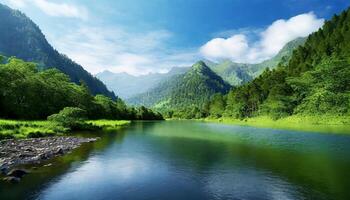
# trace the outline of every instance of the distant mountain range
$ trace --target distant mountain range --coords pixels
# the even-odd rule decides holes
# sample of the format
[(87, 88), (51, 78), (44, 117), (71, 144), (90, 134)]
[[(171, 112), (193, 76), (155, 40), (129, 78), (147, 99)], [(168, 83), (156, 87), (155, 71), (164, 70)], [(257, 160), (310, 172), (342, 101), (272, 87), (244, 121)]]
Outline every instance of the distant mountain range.
[(72, 81), (79, 84), (83, 80), (93, 94), (101, 94), (115, 99), (114, 93), (109, 91), (103, 83), (83, 69), (84, 68), (64, 55), (55, 50), (48, 42), (38, 26), (34, 22), (21, 12), (10, 8), (4, 5), (0, 4), (0, 54), (10, 57), (11, 55), (24, 60), (38, 63), (40, 69), (44, 69), (53, 67), (58, 69), (69, 76)]
[(281, 49), (277, 55), (272, 58), (257, 64), (245, 64), (232, 62), (231, 60), (225, 60), (219, 63), (215, 63), (210, 61), (205, 61), (206, 64), (216, 73), (229, 83), (234, 86), (238, 86), (248, 82), (252, 80), (258, 76), (267, 68), (274, 69), (279, 63), (286, 64), (290, 59), (294, 49), (295, 49), (299, 46), (304, 44), (307, 38), (298, 38), (288, 43)]
[[(98, 75), (108, 85), (112, 83), (119, 86), (117, 91), (125, 91), (126, 102), (133, 105), (143, 105), (153, 107), (160, 109), (189, 106), (189, 105), (201, 107), (205, 99), (209, 99), (213, 94), (218, 93), (224, 94), (227, 88), (233, 86), (239, 86), (252, 80), (259, 75), (268, 67), (271, 69), (276, 67), (279, 63), (286, 64), (289, 60), (295, 48), (305, 43), (305, 38), (299, 38), (290, 42), (273, 58), (258, 64), (245, 64), (235, 63), (230, 60), (225, 60), (219, 63), (215, 63), (207, 60), (196, 63), (191, 69), (187, 68), (175, 68), (168, 73), (164, 74), (153, 74), (137, 77), (125, 74), (113, 74), (109, 73), (110, 77)], [(192, 73), (199, 65), (202, 69), (203, 73)], [(213, 82), (203, 81), (211, 77)], [(133, 89), (128, 89), (131, 83)], [(122, 79), (122, 75), (127, 78)], [(221, 87), (226, 89), (219, 90)], [(134, 95), (135, 92), (139, 94)]]
[[(191, 67), (174, 67), (167, 73), (152, 73), (147, 75), (135, 76), (125, 73), (113, 73), (109, 71), (105, 71), (95, 75), (101, 80), (113, 91), (120, 97), (125, 99), (128, 103), (141, 105), (152, 106), (155, 102), (159, 102), (165, 95), (165, 91), (169, 91), (172, 89), (166, 88), (172, 86), (174, 81), (178, 75), (185, 74)], [(271, 69), (275, 68), (279, 63), (286, 64), (289, 60), (294, 49), (305, 43), (306, 38), (298, 38), (288, 43), (287, 43), (275, 57), (258, 64), (245, 64), (232, 62), (231, 60), (227, 60), (217, 63), (208, 60), (204, 60), (205, 65), (222, 78), (226, 82), (233, 86), (239, 86), (252, 80), (259, 75), (268, 67)]]
[(136, 76), (131, 75), (127, 73), (113, 73), (109, 71), (104, 71), (96, 75), (96, 77), (103, 81), (108, 87), (110, 89), (116, 93), (120, 97), (124, 99), (130, 98), (136, 95), (146, 92), (151, 89), (155, 87), (160, 83), (166, 80), (175, 75), (184, 74), (190, 67), (174, 67), (167, 73), (151, 73), (146, 75)]
[(181, 109), (187, 107), (191, 107), (202, 106), (204, 102), (208, 101), (213, 94), (217, 93), (226, 94), (232, 86), (227, 83), (219, 76), (214, 72), (202, 61), (195, 63), (185, 74), (176, 75), (165, 81), (149, 91), (139, 95), (127, 100), (130, 104), (151, 106), (159, 109), (174, 108)]

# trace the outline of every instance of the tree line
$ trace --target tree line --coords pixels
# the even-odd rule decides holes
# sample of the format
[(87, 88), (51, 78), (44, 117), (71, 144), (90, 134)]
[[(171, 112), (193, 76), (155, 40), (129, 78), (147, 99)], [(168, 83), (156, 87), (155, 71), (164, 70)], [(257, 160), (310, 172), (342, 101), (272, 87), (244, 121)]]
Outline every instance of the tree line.
[(261, 115), (267, 115), (276, 119), (296, 114), (301, 115), (323, 115), (350, 116), (350, 8), (325, 23), (323, 27), (308, 37), (304, 45), (300, 46), (294, 51), (290, 60), (288, 63), (281, 63), (273, 70), (267, 69), (258, 77), (250, 82), (241, 86), (233, 88), (227, 95), (217, 94), (211, 97), (211, 100), (200, 105), (185, 108), (173, 111), (169, 110), (164, 113), (166, 117), (192, 118), (215, 117), (223, 117), (242, 118), (253, 117)]
[(115, 100), (102, 95), (93, 96), (84, 82), (77, 84), (71, 82), (69, 77), (58, 70), (54, 68), (43, 70), (38, 70), (37, 64), (21, 60), (13, 57), (11, 59), (0, 55), (0, 118), (33, 120), (36, 119), (45, 119), (51, 115), (59, 112), (66, 107), (74, 107), (79, 108), (85, 111), (89, 119), (135, 119), (139, 120), (160, 119), (164, 118), (160, 114), (142, 106), (138, 108), (132, 107), (128, 107), (119, 97)]

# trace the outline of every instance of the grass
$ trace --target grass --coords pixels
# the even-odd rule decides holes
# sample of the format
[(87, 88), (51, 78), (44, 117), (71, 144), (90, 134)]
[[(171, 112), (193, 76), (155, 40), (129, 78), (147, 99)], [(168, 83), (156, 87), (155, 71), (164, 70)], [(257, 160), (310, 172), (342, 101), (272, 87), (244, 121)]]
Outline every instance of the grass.
[(273, 128), (295, 130), (316, 132), (331, 133), (341, 133), (350, 134), (350, 116), (335, 116), (331, 115), (317, 116), (305, 116), (295, 115), (284, 118), (276, 120), (272, 119), (271, 117), (265, 116), (256, 117), (243, 119), (243, 120), (232, 118), (221, 118), (217, 119), (209, 118), (204, 119), (204, 121), (217, 122), (226, 124), (230, 124), (248, 126), (252, 126), (266, 128)]
[[(25, 138), (41, 137), (58, 135), (66, 133), (70, 131), (70, 129), (62, 126), (56, 122), (48, 121), (30, 121), (8, 120), (0, 120), (0, 139)], [(103, 129), (107, 128), (109, 129), (116, 128), (127, 125), (131, 121), (111, 120), (93, 120), (91, 121), (87, 121), (84, 123), (88, 126), (81, 126), (84, 127), (89, 127), (89, 131), (92, 126), (96, 129)]]
[(132, 122), (124, 120), (123, 120), (88, 120), (90, 121), (86, 121), (86, 123), (90, 124), (90, 125), (104, 129), (106, 128), (110, 129), (111, 128), (116, 128), (121, 127), (127, 125), (128, 125)]
[(7, 120), (0, 120), (0, 139), (21, 138), (39, 137), (50, 136), (55, 135), (59, 133), (63, 133), (67, 132), (68, 129), (63, 127), (56, 123), (48, 121), (27, 121)]

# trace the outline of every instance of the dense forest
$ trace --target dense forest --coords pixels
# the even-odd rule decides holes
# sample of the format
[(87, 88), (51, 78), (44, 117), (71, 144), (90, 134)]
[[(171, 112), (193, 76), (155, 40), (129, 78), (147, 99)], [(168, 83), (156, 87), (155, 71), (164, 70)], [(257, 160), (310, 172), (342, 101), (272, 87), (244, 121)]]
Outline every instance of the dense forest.
[[(188, 86), (180, 87), (184, 89), (172, 96), (165, 102), (160, 102), (161, 106), (167, 103), (167, 109), (162, 108), (160, 109), (166, 117), (185, 118), (204, 118), (208, 117), (215, 118), (225, 117), (241, 119), (245, 118), (261, 116), (268, 116), (274, 119), (277, 119), (292, 115), (309, 116), (325, 115), (342, 116), (350, 116), (350, 110), (350, 10), (347, 10), (327, 21), (321, 29), (311, 35), (307, 38), (300, 38), (291, 42), (282, 49), (276, 58), (257, 65), (256, 71), (261, 70), (260, 66), (264, 66), (265, 70), (253, 80), (248, 81), (249, 77), (241, 68), (251, 68), (251, 66), (238, 65), (228, 61), (216, 65), (207, 61), (207, 65), (231, 83), (239, 83), (226, 94), (222, 91), (210, 96), (208, 101), (199, 101), (195, 104), (184, 104), (184, 102), (188, 102), (191, 98), (186, 97), (182, 98), (184, 95), (193, 94), (192, 90), (196, 91), (200, 88), (200, 84), (195, 87)], [(236, 79), (228, 76), (230, 73), (235, 74), (242, 72), (240, 77), (247, 77), (247, 79)], [(169, 104), (170, 101), (177, 102), (179, 106), (173, 106), (177, 103)], [(208, 94), (204, 91), (194, 94)], [(229, 66), (237, 71), (228, 70)], [(280, 63), (275, 67), (278, 59)], [(239, 82), (248, 82), (240, 85)], [(170, 94), (175, 94), (172, 89)], [(148, 98), (154, 96), (149, 94)], [(163, 83), (163, 88), (167, 85)], [(178, 85), (173, 82), (172, 85)], [(155, 108), (159, 108), (156, 104)]]
[(83, 67), (76, 63), (66, 56), (61, 54), (50, 45), (38, 26), (24, 14), (17, 10), (14, 10), (4, 5), (0, 4), (0, 54), (10, 57), (10, 56), (14, 56), (23, 60), (26, 61), (38, 63), (38, 68), (42, 69), (55, 68), (68, 75), (71, 81), (78, 83), (83, 80), (93, 95), (102, 94), (111, 98), (116, 98), (113, 92), (110, 92), (102, 82), (86, 71)]
[(324, 24), (323, 28), (312, 34), (308, 37), (304, 45), (297, 48), (294, 52), (289, 62), (285, 63), (281, 62), (277, 68), (271, 70), (267, 69), (258, 77), (252, 81), (239, 87), (234, 88), (226, 95), (218, 94), (212, 97), (210, 102), (206, 105), (207, 109), (202, 111), (208, 116), (215, 117), (225, 117), (242, 118), (266, 115), (270, 116), (276, 119), (296, 114), (303, 115), (323, 115), (350, 116), (350, 110), (350, 9), (335, 16)]
[(213, 94), (218, 93), (225, 94), (230, 90), (231, 86), (209, 68), (204, 62), (200, 61), (195, 64), (184, 74), (176, 75), (161, 83), (161, 84), (150, 91), (128, 100), (128, 101), (137, 105), (139, 104), (149, 106), (151, 106), (161, 112), (167, 114), (167, 117), (174, 117), (182, 115), (178, 113), (189, 114), (188, 110), (195, 110), (195, 113), (199, 112), (199, 105), (201, 105), (208, 101)]
[(144, 107), (137, 108), (127, 107), (123, 101), (119, 98), (115, 99), (101, 95), (92, 96), (86, 84), (82, 81), (79, 85), (71, 82), (69, 77), (58, 70), (54, 68), (43, 70), (38, 70), (37, 64), (21, 60), (13, 57), (9, 59), (1, 55), (0, 74), (0, 118), (15, 119), (45, 119), (51, 115), (59, 112), (66, 107), (73, 107), (78, 108), (86, 112), (89, 119), (162, 119), (161, 115), (150, 110)]

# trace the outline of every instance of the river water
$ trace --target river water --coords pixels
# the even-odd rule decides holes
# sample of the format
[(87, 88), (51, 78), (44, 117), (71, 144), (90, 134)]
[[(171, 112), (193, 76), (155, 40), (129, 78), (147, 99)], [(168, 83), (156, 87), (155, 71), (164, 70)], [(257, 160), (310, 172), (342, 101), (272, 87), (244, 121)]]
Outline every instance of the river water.
[(100, 200), (119, 199), (123, 200), (154, 199), (164, 200), (197, 199), (271, 200), (308, 199), (313, 200), (350, 199), (350, 135), (330, 134), (238, 126), (188, 121), (164, 121), (162, 122), (134, 122), (128, 127), (120, 130), (90, 133), (78, 133), (78, 135), (89, 137), (98, 136), (102, 138), (98, 141), (90, 144), (85, 144), (71, 153), (44, 163), (46, 167), (33, 168), (30, 174), (24, 177), (20, 183), (15, 185), (0, 182), (0, 200), (10, 199), (75, 200)]

